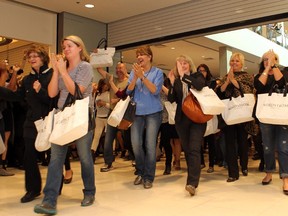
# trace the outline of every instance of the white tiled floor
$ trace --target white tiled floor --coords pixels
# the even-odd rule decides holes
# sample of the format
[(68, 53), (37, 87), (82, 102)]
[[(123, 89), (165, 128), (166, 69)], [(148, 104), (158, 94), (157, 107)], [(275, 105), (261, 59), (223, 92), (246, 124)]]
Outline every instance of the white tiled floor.
[[(282, 190), (282, 182), (276, 172), (273, 176), (273, 180), (271, 184), (267, 186), (262, 186), (261, 181), (265, 174), (257, 171), (259, 161), (249, 161), (249, 174), (246, 178), (241, 175), (238, 181), (231, 183), (226, 183), (227, 174), (227, 170), (222, 167), (215, 166), (215, 172), (210, 174), (206, 173), (207, 167), (202, 170), (201, 179), (196, 196), (190, 197), (184, 189), (186, 180), (186, 170), (176, 171), (173, 170), (171, 175), (167, 176), (162, 175), (164, 167), (164, 159), (157, 163), (157, 168), (155, 181), (152, 189), (144, 189), (142, 185), (134, 186), (133, 183), (135, 176), (133, 175), (134, 169), (129, 161), (128, 162), (118, 158), (114, 164), (115, 170), (105, 173), (100, 173), (99, 170), (103, 163), (103, 158), (99, 158), (95, 166), (97, 191), (95, 204), (89, 207), (81, 207), (80, 202), (82, 198), (82, 183), (80, 173), (80, 166), (78, 161), (72, 162), (72, 166), (74, 174), (72, 183), (63, 187), (62, 194), (58, 200), (58, 215), (70, 215), (68, 216), (81, 215), (114, 216), (142, 216), (153, 215), (178, 216), (190, 216), (192, 215), (203, 216), (211, 215), (216, 216), (238, 216), (242, 215), (255, 216), (287, 215), (287, 210), (288, 196), (283, 195)], [(29, 203), (21, 204), (19, 200), (24, 194), (24, 172), (22, 171), (10, 168), (9, 170), (17, 174), (13, 177), (0, 177), (0, 212), (1, 216), (36, 215), (33, 211), (34, 205), (40, 203), (43, 196)], [(46, 167), (41, 167), (41, 169), (44, 185), (46, 177)], [(186, 167), (183, 158), (181, 162), (182, 167)]]

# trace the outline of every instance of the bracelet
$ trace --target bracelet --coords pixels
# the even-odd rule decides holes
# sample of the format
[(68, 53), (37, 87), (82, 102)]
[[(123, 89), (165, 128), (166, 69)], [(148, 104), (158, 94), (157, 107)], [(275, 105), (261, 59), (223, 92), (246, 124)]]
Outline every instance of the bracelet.
[(265, 72), (264, 72), (261, 74), (265, 76), (268, 77), (268, 74)]
[(271, 65), (271, 69), (276, 68), (277, 68), (276, 64), (275, 63), (272, 67)]

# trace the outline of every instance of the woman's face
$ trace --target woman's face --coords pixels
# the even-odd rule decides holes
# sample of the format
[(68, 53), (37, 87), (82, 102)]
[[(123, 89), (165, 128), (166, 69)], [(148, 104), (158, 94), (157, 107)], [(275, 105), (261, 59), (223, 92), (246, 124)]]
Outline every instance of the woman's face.
[(230, 62), (230, 66), (233, 70), (234, 72), (237, 71), (241, 71), (243, 67), (243, 66), (239, 58), (237, 57), (235, 57), (231, 59)]
[(206, 78), (207, 74), (207, 72), (205, 68), (203, 67), (199, 67), (199, 71), (202, 73), (205, 78)]
[(78, 57), (79, 59), (80, 53), (82, 49), (73, 42), (69, 40), (64, 40), (63, 45), (62, 43), (62, 47), (63, 53), (65, 57), (68, 61), (75, 58), (76, 57)]
[(38, 69), (42, 66), (43, 66), (43, 62), (41, 58), (37, 52), (31, 52), (28, 56), (28, 61), (31, 65), (31, 67), (37, 70)]
[(190, 66), (188, 62), (184, 60), (180, 60), (179, 62), (183, 72), (185, 73), (190, 72)]
[(151, 56), (149, 55), (138, 53), (137, 55), (136, 53), (137, 63), (142, 67), (146, 67), (144, 66), (150, 65)]

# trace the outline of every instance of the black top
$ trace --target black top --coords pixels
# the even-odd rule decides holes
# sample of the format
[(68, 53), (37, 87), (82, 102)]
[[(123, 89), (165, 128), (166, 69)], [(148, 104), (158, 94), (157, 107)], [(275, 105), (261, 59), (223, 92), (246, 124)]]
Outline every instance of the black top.
[(172, 103), (176, 101), (177, 105), (175, 117), (175, 123), (180, 123), (183, 116), (184, 115), (186, 115), (182, 112), (183, 86), (183, 82), (187, 84), (189, 88), (192, 87), (199, 91), (204, 87), (206, 86), (206, 82), (204, 77), (201, 72), (194, 72), (196, 73), (192, 73), (189, 75), (184, 75), (181, 82), (180, 78), (176, 78), (173, 87), (172, 86), (169, 88), (168, 95), (168, 101)]
[[(46, 116), (53, 107), (53, 100), (48, 96), (48, 92), (47, 88), (52, 76), (52, 69), (45, 65), (40, 68), (39, 74), (33, 71), (23, 79), (22, 85), (18, 88), (16, 92), (10, 90), (2, 87), (0, 87), (0, 98), (10, 101), (17, 101), (26, 100), (28, 106), (27, 111), (26, 117), (24, 125), (23, 137), (31, 138), (36, 139), (37, 131), (34, 122), (35, 121)], [(41, 90), (37, 93), (33, 88), (33, 83), (37, 80), (41, 83)]]

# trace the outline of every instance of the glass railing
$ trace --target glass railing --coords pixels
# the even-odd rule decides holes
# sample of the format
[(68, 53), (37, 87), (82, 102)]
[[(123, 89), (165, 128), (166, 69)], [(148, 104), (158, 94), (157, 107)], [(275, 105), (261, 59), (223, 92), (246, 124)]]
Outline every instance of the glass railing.
[(249, 29), (256, 33), (266, 38), (271, 41), (272, 41), (280, 46), (284, 47), (284, 48), (288, 49), (288, 36), (284, 30), (283, 28), (284, 28), (283, 23), (279, 23), (275, 24), (269, 24), (260, 26), (256, 26)]

